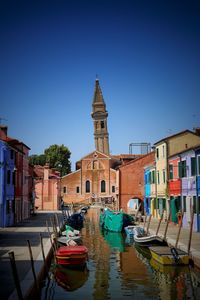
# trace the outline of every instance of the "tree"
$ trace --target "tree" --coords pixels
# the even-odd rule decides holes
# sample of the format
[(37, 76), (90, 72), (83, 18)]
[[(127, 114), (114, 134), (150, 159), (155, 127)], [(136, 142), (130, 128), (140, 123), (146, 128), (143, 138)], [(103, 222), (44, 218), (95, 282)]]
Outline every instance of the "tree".
[(67, 147), (62, 144), (60, 146), (55, 144), (53, 145), (52, 145), (48, 148), (44, 150), (44, 154), (46, 158), (46, 162), (49, 163), (50, 168), (54, 168), (60, 172), (61, 176), (65, 175), (71, 172), (71, 163), (69, 159), (70, 159), (71, 153)]
[(33, 155), (29, 156), (29, 162), (33, 165), (39, 165), (43, 166), (47, 163), (49, 163), (49, 168), (54, 168), (58, 171), (59, 171), (61, 176), (63, 176), (71, 172), (71, 164), (70, 159), (71, 153), (67, 147), (62, 144), (63, 145), (59, 145), (55, 144), (50, 146), (48, 146), (50, 147), (44, 150), (44, 154), (38, 155)]
[(44, 154), (38, 155), (34, 155), (36, 154), (29, 156), (29, 162), (33, 165), (39, 165), (44, 166), (46, 162), (46, 158)]

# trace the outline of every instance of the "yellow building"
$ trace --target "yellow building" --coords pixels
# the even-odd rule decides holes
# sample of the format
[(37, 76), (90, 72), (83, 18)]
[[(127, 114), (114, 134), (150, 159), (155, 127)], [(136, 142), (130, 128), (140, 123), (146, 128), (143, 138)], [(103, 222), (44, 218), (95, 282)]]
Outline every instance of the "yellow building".
[(155, 167), (156, 175), (156, 196), (157, 200), (155, 205), (154, 203), (154, 210), (157, 210), (159, 217), (164, 213), (164, 217), (166, 218), (169, 212), (170, 206), (170, 199), (168, 193), (168, 177), (169, 179), (168, 172), (168, 157), (176, 154), (195, 146), (199, 146), (200, 140), (199, 131), (193, 132), (189, 130), (185, 130), (178, 133), (162, 139), (154, 144), (155, 148), (155, 155), (156, 169)]

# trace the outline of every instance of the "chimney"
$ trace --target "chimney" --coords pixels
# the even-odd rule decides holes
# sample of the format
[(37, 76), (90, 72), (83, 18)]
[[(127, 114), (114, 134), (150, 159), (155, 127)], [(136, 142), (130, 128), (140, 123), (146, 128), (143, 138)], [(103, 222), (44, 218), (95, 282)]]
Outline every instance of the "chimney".
[(195, 127), (194, 130), (195, 134), (199, 135), (200, 137), (200, 127)]
[(8, 127), (4, 125), (0, 125), (0, 139), (5, 140), (6, 140), (7, 136), (7, 133)]

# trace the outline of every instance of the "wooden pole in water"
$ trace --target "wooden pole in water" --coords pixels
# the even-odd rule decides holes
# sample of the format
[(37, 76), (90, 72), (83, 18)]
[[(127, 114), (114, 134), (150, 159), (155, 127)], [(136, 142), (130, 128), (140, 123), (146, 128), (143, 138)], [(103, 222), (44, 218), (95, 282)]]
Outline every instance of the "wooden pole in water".
[(182, 224), (183, 214), (181, 211), (180, 220), (179, 227), (176, 241), (175, 246), (175, 248), (177, 248), (178, 242), (180, 235)]
[(14, 253), (13, 251), (9, 251), (9, 255), (12, 271), (13, 275), (16, 288), (18, 297), (19, 300), (23, 300), (23, 297), (21, 288), (19, 279), (17, 270), (16, 265)]
[(43, 240), (41, 232), (39, 235), (40, 235), (40, 241), (42, 253), (44, 263), (46, 261), (44, 251)]
[(42, 234), (40, 232), (40, 240), (42, 253), (44, 264), (45, 270), (48, 277), (49, 277), (48, 272), (48, 270), (45, 256), (43, 242)]
[(141, 208), (141, 203), (139, 203), (139, 205), (135, 215), (135, 222), (137, 220), (137, 216), (139, 212), (140, 206)]
[(163, 218), (163, 212), (159, 221), (156, 233), (157, 236), (159, 231), (159, 230), (161, 223), (161, 222)]
[(191, 244), (192, 235), (193, 227), (193, 223), (194, 215), (192, 207), (191, 209), (191, 215), (190, 230), (189, 236), (188, 247), (187, 251), (188, 255), (189, 255)]
[(58, 215), (56, 213), (56, 218), (57, 226), (59, 229), (59, 234), (61, 234), (61, 227), (59, 222)]
[(147, 215), (145, 213), (144, 225), (143, 226), (143, 227), (145, 231), (145, 226), (147, 218)]
[(147, 228), (147, 235), (149, 233), (149, 229), (151, 220), (152, 214), (150, 214), (149, 217)]
[(53, 251), (54, 257), (55, 255), (55, 249), (54, 245), (52, 241), (51, 235), (48, 224), (48, 221), (46, 221), (48, 233), (49, 235), (49, 237)]
[(171, 212), (169, 212), (169, 213), (166, 226), (165, 229), (164, 235), (163, 239), (166, 240), (166, 236), (168, 228), (169, 223), (171, 216)]
[(39, 291), (39, 289), (36, 275), (35, 271), (34, 264), (33, 256), (31, 247), (30, 242), (31, 241), (27, 240), (29, 252), (31, 262), (31, 266), (34, 279), (36, 288), (37, 288), (38, 293)]

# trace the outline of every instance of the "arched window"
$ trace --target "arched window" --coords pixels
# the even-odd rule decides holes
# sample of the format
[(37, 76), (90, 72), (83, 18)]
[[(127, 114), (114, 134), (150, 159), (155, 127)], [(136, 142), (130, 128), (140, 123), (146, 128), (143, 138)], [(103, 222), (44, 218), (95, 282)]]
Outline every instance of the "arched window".
[(66, 194), (67, 192), (67, 187), (65, 185), (63, 188), (63, 193)]
[(90, 193), (90, 181), (88, 179), (86, 182), (86, 193)]
[(106, 184), (105, 180), (102, 180), (101, 183), (101, 193), (105, 193), (106, 191)]

